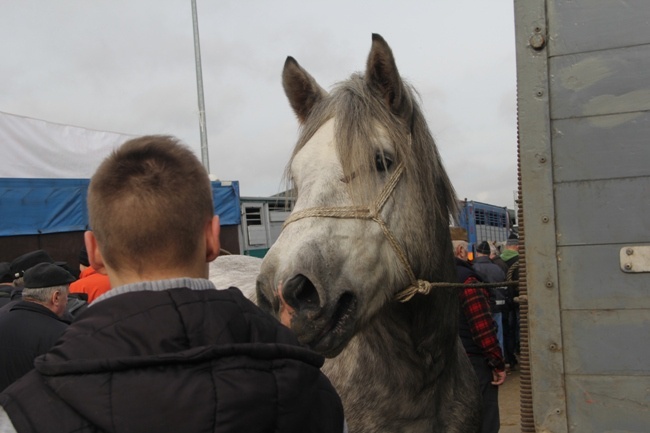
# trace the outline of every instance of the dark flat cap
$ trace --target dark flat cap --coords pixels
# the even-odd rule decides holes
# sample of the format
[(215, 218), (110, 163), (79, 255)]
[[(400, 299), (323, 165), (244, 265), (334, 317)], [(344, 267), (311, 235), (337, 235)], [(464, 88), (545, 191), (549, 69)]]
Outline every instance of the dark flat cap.
[(25, 271), (24, 276), (24, 288), (28, 289), (33, 288), (43, 288), (64, 285), (68, 284), (76, 280), (75, 277), (66, 270), (56, 264), (50, 263), (39, 263)]
[(54, 263), (54, 261), (50, 255), (44, 250), (38, 250), (34, 251), (31, 251), (16, 258), (11, 262), (10, 267), (11, 272), (16, 279), (23, 276), (25, 271), (37, 264), (42, 263)]
[(477, 246), (476, 251), (479, 253), (489, 255), (490, 253), (490, 246), (488, 242), (487, 241), (483, 241)]

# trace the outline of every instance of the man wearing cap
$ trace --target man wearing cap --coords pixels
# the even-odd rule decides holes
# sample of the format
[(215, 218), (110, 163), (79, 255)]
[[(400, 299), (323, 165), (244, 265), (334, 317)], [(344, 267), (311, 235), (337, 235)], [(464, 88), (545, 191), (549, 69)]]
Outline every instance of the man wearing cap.
[[(518, 263), (519, 257), (519, 241), (517, 235), (511, 234), (506, 242), (504, 251), (499, 257), (506, 263), (508, 270), (516, 263)], [(513, 271), (516, 273), (513, 277), (513, 280), (518, 280), (518, 268)]]
[[(489, 283), (497, 283), (506, 281), (506, 276), (504, 271), (496, 264), (491, 261), (489, 257), (491, 252), (489, 242), (483, 241), (476, 247), (476, 256), (473, 262), (473, 269), (483, 277), (483, 281)], [(490, 294), (490, 305), (493, 318), (497, 325), (497, 336), (502, 352), (504, 349), (504, 336), (503, 332), (504, 328), (503, 321), (503, 314), (507, 312), (506, 299), (506, 294), (507, 286), (501, 287), (493, 287), (488, 290)]]
[(19, 285), (22, 286), (22, 278), (26, 270), (40, 263), (55, 263), (51, 256), (45, 251), (41, 249), (26, 253), (14, 259), (9, 266), (14, 279), (19, 281)]
[[(500, 421), (498, 399), (498, 386), (502, 385), (506, 378), (505, 365), (500, 347), (497, 340), (496, 331), (488, 302), (488, 295), (487, 290), (481, 287), (467, 287), (459, 291), (460, 306), (459, 325), (459, 336), (479, 381), (482, 403), (481, 433), (495, 433), (499, 431)], [(454, 239), (453, 245), (458, 282), (469, 285), (473, 285), (481, 282), (481, 277), (467, 260), (468, 256), (468, 242), (463, 239)]]
[(20, 301), (23, 288), (23, 276), (25, 271), (37, 264), (42, 263), (54, 263), (54, 261), (50, 255), (45, 251), (41, 249), (39, 250), (31, 251), (16, 258), (9, 264), (9, 272), (7, 278), (9, 278), (12, 283), (13, 289), (10, 296), (10, 301), (4, 303), (0, 309), (0, 314), (7, 312), (19, 301)]
[[(519, 294), (518, 285), (508, 287), (508, 309), (504, 314), (503, 320), (504, 326), (504, 355), (507, 363), (511, 369), (515, 369), (517, 362), (516, 354), (519, 347), (519, 306), (514, 300)], [(507, 281), (519, 281), (519, 239), (513, 232), (506, 242), (505, 249), (500, 257), (505, 263), (507, 267), (506, 272)]]
[(33, 368), (34, 358), (48, 351), (69, 325), (60, 318), (66, 310), (68, 294), (68, 285), (76, 279), (66, 270), (52, 263), (40, 263), (24, 271), (22, 300), (13, 305), (8, 312), (0, 316), (0, 385), (0, 392)]

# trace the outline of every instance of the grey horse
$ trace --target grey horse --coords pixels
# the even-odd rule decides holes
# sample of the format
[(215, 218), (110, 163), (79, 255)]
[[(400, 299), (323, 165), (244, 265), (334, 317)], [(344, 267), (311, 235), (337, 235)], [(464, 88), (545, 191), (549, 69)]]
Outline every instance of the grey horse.
[(480, 406), (476, 379), (458, 337), (458, 288), (432, 287), (433, 282), (456, 282), (449, 230), (449, 215), (455, 211), (456, 198), (412, 88), (405, 83), (398, 72), (391, 49), (381, 36), (374, 34), (365, 74), (356, 74), (335, 86), (328, 94), (291, 56), (286, 60), (283, 73), (283, 88), (300, 123), (300, 135), (289, 164), (288, 175), (295, 190), (296, 204), (282, 232), (261, 265), (256, 288), (257, 304), (291, 328), (303, 343), (329, 358), (323, 369), (342, 397), (350, 432), (447, 432), (466, 433), (477, 432)]

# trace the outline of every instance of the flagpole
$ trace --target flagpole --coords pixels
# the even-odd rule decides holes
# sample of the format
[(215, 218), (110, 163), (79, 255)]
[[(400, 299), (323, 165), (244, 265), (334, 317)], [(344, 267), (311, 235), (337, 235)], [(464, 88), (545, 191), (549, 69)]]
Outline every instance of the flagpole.
[(201, 149), (201, 158), (203, 165), (208, 173), (210, 173), (207, 138), (203, 84), (201, 62), (201, 58), (199, 36), (197, 11), (196, 0), (191, 1), (192, 6), (193, 28), (196, 72), (199, 114), (199, 122)]

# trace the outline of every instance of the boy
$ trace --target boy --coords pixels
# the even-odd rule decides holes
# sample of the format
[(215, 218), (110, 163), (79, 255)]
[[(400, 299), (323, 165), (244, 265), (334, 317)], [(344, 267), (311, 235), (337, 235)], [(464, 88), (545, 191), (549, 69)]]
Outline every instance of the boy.
[(319, 369), (324, 359), (299, 345), (290, 331), (248, 301), (237, 288), (217, 291), (207, 277), (209, 264), (219, 253), (219, 220), (213, 213), (211, 188), (207, 174), (192, 152), (171, 137), (149, 136), (128, 141), (101, 163), (89, 186), (88, 203), (91, 232), (86, 232), (85, 241), (91, 265), (100, 272), (109, 274), (112, 289), (103, 295), (69, 327), (52, 351), (36, 360), (34, 370), (0, 394), (0, 402), (7, 414), (0, 411), (0, 432), (3, 418), (19, 432), (121, 432), (125, 431), (156, 432), (342, 432), (344, 424), (340, 398)]

